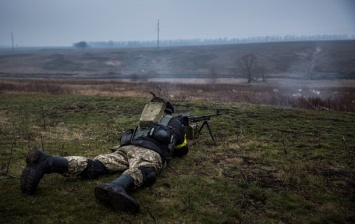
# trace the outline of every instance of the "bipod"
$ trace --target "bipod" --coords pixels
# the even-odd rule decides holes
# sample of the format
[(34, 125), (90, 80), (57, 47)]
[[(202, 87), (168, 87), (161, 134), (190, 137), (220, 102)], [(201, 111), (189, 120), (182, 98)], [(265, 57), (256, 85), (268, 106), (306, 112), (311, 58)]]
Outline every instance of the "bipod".
[(201, 134), (201, 131), (204, 126), (205, 125), (206, 125), (210, 134), (212, 140), (215, 141), (211, 130), (207, 120), (204, 120), (204, 121), (200, 129), (199, 130), (199, 134)]

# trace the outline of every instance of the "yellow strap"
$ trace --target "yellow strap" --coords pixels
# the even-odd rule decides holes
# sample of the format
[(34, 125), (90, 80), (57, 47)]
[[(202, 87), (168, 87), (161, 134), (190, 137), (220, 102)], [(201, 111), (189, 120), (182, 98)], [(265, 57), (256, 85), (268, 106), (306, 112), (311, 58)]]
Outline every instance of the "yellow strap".
[(187, 145), (186, 134), (184, 135), (184, 139), (183, 143), (180, 144), (175, 146), (175, 149), (179, 149)]

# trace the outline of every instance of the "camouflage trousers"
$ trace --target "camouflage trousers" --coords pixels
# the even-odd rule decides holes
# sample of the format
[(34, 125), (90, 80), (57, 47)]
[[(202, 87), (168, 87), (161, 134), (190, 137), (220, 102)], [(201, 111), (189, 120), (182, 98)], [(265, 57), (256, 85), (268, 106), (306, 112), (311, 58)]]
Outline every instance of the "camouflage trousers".
[[(107, 169), (110, 173), (117, 172), (124, 172), (121, 174), (127, 174), (131, 176), (134, 180), (135, 186), (140, 186), (143, 182), (143, 175), (138, 167), (152, 167), (158, 172), (162, 169), (163, 165), (162, 160), (159, 154), (154, 151), (142, 147), (131, 145), (127, 145), (121, 147), (113, 153), (108, 154), (104, 154), (96, 156), (93, 160), (97, 160), (101, 162)], [(66, 175), (73, 177), (78, 175), (87, 167), (88, 161), (87, 157), (77, 156), (69, 156), (65, 157), (68, 161), (68, 172)]]

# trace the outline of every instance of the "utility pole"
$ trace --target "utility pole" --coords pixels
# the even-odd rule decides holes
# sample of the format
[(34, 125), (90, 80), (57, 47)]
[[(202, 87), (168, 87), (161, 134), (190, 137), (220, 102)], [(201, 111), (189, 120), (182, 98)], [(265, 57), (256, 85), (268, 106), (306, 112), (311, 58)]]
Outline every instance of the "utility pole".
[(157, 48), (159, 48), (159, 34), (160, 30), (159, 25), (159, 21), (158, 19), (157, 28)]
[(14, 39), (13, 32), (11, 32), (12, 48), (12, 52), (14, 52)]

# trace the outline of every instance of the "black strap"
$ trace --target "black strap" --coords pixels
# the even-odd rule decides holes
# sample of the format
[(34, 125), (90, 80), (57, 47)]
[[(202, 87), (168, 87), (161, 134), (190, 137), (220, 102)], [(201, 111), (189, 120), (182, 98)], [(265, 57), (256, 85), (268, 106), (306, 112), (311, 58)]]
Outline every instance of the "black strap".
[(161, 124), (165, 126), (168, 126), (169, 123), (172, 118), (172, 115), (166, 115), (160, 120), (159, 124)]

